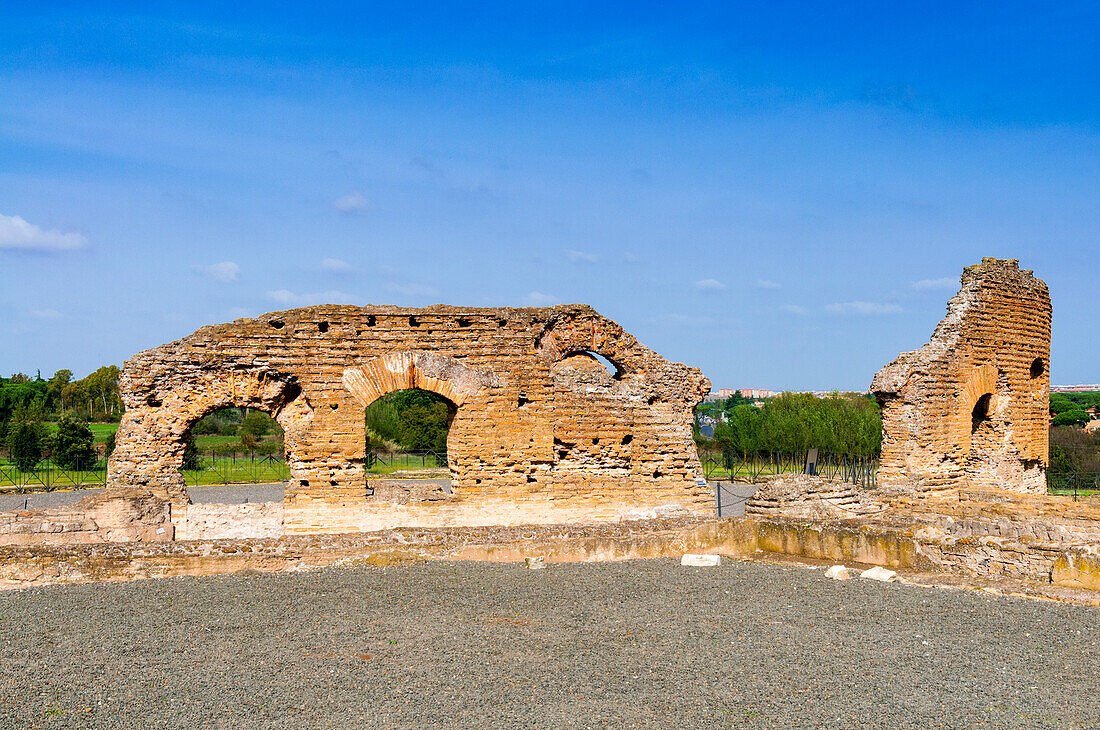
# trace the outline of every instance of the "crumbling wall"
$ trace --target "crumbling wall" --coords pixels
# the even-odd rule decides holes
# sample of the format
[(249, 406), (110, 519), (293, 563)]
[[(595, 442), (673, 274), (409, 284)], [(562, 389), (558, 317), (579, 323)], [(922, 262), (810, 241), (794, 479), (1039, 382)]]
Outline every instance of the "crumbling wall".
[(1020, 270), (1017, 261), (986, 258), (981, 263), (964, 269), (961, 289), (948, 303), (948, 315), (937, 327), (930, 342), (917, 351), (903, 353), (875, 376), (871, 388), (883, 408), (883, 443), (878, 485), (890, 491), (919, 492), (974, 486), (1025, 492), (1045, 492), (1044, 469), (1047, 462), (1051, 306), (1047, 286), (1030, 271)]
[[(109, 466), (107, 495), (149, 490), (184, 511), (188, 502), (181, 472), (185, 434), (200, 417), (222, 406), (246, 406), (269, 411), (283, 427), (291, 476), (284, 499), (287, 532), (376, 530), (397, 525), (463, 525), (615, 519), (642, 510), (709, 512), (709, 491), (696, 483), (701, 471), (691, 433), (692, 411), (711, 386), (698, 369), (667, 361), (589, 307), (577, 305), (523, 309), (358, 307), (326, 305), (279, 312), (200, 329), (184, 339), (138, 354), (126, 362), (120, 383), (126, 408)], [(379, 396), (404, 388), (422, 388), (445, 396), (457, 409), (447, 440), (453, 491), (446, 499), (396, 500), (369, 493), (365, 462), (364, 408)], [(596, 352), (615, 364), (617, 372), (608, 373), (591, 354)]]

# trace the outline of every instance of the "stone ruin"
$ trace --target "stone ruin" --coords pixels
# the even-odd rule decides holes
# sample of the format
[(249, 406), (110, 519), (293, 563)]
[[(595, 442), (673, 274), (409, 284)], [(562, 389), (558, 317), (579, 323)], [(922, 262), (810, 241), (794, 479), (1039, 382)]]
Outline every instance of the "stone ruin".
[[(371, 531), (396, 526), (454, 526), (553, 523), (711, 512), (711, 493), (699, 480), (702, 472), (692, 435), (693, 409), (711, 387), (698, 369), (667, 361), (590, 307), (577, 305), (520, 309), (325, 305), (284, 311), (202, 328), (186, 338), (138, 354), (126, 362), (120, 385), (126, 408), (110, 461), (105, 498), (148, 493), (171, 504), (175, 524), (187, 515), (188, 501), (182, 469), (185, 436), (199, 419), (216, 409), (233, 406), (261, 409), (273, 415), (283, 429), (290, 475), (283, 504), (286, 533)], [(382, 395), (411, 387), (443, 395), (455, 408), (447, 443), (453, 492), (396, 501), (373, 491), (366, 467), (365, 408)], [(595, 357), (598, 353), (615, 366), (613, 374)]]
[(968, 487), (985, 487), (1019, 492), (1046, 493), (1044, 471), (1048, 456), (1048, 414), (1051, 305), (1047, 286), (1030, 271), (1020, 269), (1017, 260), (986, 259), (963, 270), (961, 290), (949, 301), (947, 317), (938, 324), (930, 342), (915, 351), (904, 353), (876, 374), (870, 388), (882, 406), (883, 438), (878, 483), (888, 491), (919, 494)]

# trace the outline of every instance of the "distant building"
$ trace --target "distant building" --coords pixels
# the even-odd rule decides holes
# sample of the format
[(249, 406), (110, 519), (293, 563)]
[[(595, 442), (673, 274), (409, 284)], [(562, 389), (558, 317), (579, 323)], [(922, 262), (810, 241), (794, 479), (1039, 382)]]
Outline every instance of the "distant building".
[(779, 391), (767, 389), (747, 388), (721, 388), (711, 392), (704, 400), (708, 402), (712, 402), (726, 399), (738, 392), (745, 398), (755, 400), (771, 398), (781, 395), (782, 392), (809, 393), (819, 398), (828, 397), (838, 393), (843, 395), (847, 394), (866, 395), (869, 391), (856, 392), (852, 391)]
[(1077, 385), (1054, 385), (1050, 386), (1050, 392), (1100, 392), (1100, 384), (1081, 384)]

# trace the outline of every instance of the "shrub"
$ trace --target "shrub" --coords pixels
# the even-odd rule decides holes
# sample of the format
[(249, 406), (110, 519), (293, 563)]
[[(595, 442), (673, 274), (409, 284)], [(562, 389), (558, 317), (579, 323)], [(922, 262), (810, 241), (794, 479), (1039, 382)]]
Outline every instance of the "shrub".
[(94, 446), (94, 435), (85, 422), (65, 412), (57, 422), (57, 430), (50, 440), (51, 459), (60, 466), (67, 469), (90, 469), (99, 458)]

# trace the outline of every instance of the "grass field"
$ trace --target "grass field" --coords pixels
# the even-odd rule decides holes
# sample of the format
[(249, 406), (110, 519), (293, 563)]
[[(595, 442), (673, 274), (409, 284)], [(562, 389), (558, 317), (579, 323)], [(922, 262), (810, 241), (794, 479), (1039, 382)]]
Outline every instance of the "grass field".
[[(104, 443), (111, 434), (116, 433), (120, 425), (117, 423), (89, 423), (88, 426), (93, 433), (95, 438), (95, 443)], [(57, 428), (56, 423), (48, 422), (44, 424), (50, 434), (55, 433)]]

